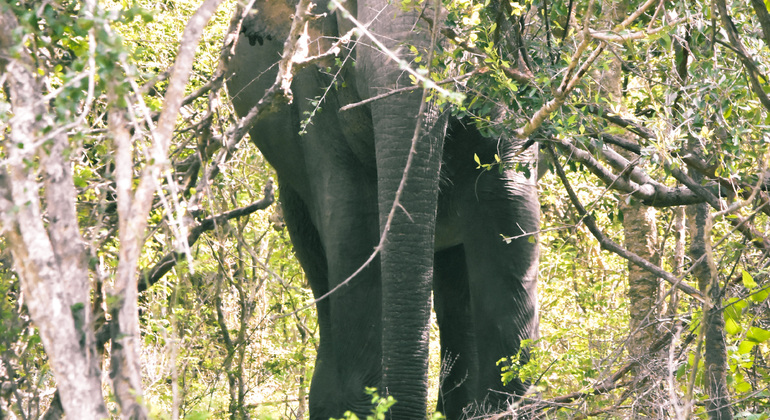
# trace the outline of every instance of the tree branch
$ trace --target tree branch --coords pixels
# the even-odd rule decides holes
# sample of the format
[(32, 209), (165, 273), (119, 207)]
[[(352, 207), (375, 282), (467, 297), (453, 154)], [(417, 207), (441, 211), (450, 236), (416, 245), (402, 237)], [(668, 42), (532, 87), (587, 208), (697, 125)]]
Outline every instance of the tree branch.
[(537, 140), (543, 143), (556, 146), (564, 155), (581, 163), (592, 173), (602, 180), (608, 187), (631, 195), (648, 206), (661, 207), (668, 207), (703, 202), (704, 198), (685, 187), (669, 187), (652, 179), (641, 169), (608, 148), (594, 149), (599, 154), (621, 173), (617, 175), (605, 167), (588, 152), (575, 146), (569, 142), (552, 138)]
[(554, 151), (551, 147), (547, 147), (558, 176), (561, 180), (573, 204), (581, 217), (581, 219), (592, 234), (599, 242), (601, 248), (612, 252), (665, 280), (674, 286), (701, 302), (705, 302), (705, 296), (698, 290), (682, 282), (683, 279), (678, 278), (670, 273), (622, 247), (604, 235), (598, 227), (594, 219), (585, 209), (572, 189), (567, 178), (563, 168), (559, 162)]
[[(711, 206), (718, 211), (723, 211), (723, 206), (718, 196), (719, 193), (715, 194), (708, 188), (700, 183), (695, 181), (686, 173), (662, 156), (663, 165), (674, 177)], [(654, 139), (655, 135), (644, 127), (628, 120), (615, 115), (600, 107), (586, 103), (585, 108), (588, 112), (601, 117), (647, 140)], [(764, 251), (770, 249), (770, 240), (751, 224), (749, 219), (736, 215), (727, 219), (748, 240), (756, 247)], [(701, 167), (707, 166), (701, 159), (696, 157), (694, 161)], [(764, 211), (770, 211), (767, 206), (761, 205)]]
[[(269, 179), (264, 188), (263, 193), (263, 198), (247, 206), (242, 207), (225, 212), (218, 215), (209, 217), (201, 221), (198, 225), (191, 229), (187, 241), (190, 247), (198, 240), (201, 234), (211, 230), (227, 221), (232, 219), (250, 215), (256, 211), (265, 209), (271, 205), (274, 201), (273, 180)], [(150, 269), (145, 271), (140, 277), (143, 281), (139, 281), (138, 290), (141, 293), (156, 283), (175, 266), (180, 259), (184, 257), (184, 252), (172, 252), (165, 255)]]
[(755, 11), (758, 20), (762, 28), (763, 35), (763, 39), (767, 47), (770, 48), (770, 14), (763, 0), (751, 0), (751, 3)]
[[(728, 39), (747, 72), (750, 81), (751, 89), (766, 109), (770, 111), (770, 97), (765, 93), (762, 85), (759, 79), (768, 80), (763, 76), (751, 57), (745, 49), (736, 28), (729, 15), (725, 0), (715, 0), (716, 5), (724, 28), (728, 35)], [(767, 29), (763, 26), (764, 36), (768, 37)]]

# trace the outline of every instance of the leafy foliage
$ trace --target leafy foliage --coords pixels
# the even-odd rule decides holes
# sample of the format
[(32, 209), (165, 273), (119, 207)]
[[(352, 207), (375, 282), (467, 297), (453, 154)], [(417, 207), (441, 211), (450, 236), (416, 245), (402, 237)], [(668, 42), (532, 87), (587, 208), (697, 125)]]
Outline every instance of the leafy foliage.
[[(684, 168), (703, 177), (703, 182), (732, 211), (716, 214), (710, 234), (717, 271), (727, 350), (727, 384), (736, 418), (768, 418), (770, 332), (767, 233), (770, 222), (766, 193), (770, 114), (753, 84), (742, 53), (731, 40), (714, 2), (667, 3), (647, 9), (622, 29), (609, 28), (604, 19), (616, 1), (446, 1), (441, 29), (449, 37), (429, 64), (416, 48), (411, 49), (419, 73), (466, 96), (461, 105), (442, 104), (457, 116), (471, 118), (488, 137), (510, 139), (561, 93), (566, 97), (529, 139), (545, 147), (556, 146), (570, 185), (606, 237), (624, 242), (622, 203), (645, 201), (632, 191), (617, 189), (633, 166), (664, 187), (682, 186), (676, 171)], [(276, 215), (263, 212), (222, 222), (186, 250), (184, 224), (257, 202), (271, 172), (255, 148), (243, 144), (224, 161), (212, 162), (234, 120), (225, 94), (215, 89), (188, 98), (177, 124), (161, 186), (149, 216), (148, 233), (138, 266), (145, 277), (168, 254), (176, 267), (140, 296), (144, 398), (156, 418), (299, 418), (306, 414), (305, 397), (312, 374), (318, 327), (302, 273)], [(10, 60), (29, 50), (55, 124), (40, 131), (39, 145), (47, 150), (54, 133), (67, 132), (80, 231), (87, 247), (95, 313), (114, 304), (108, 294), (117, 271), (119, 250), (114, 144), (106, 116), (111, 105), (131, 110), (136, 181), (153, 140), (149, 127), (163, 108), (169, 70), (176, 58), (179, 35), (198, 5), (191, 1), (106, 2), (87, 14), (81, 2), (12, 2), (0, 4), (18, 20)], [(532, 383), (532, 392), (521, 400), (539, 415), (565, 418), (572, 415), (625, 417), (629, 391), (646, 378), (609, 379), (638, 360), (629, 360), (628, 261), (603, 249), (565, 193), (563, 183), (552, 173), (540, 180), (542, 212), (540, 286), (541, 339), (532, 344), (527, 365), (516, 354), (500, 365), (502, 381), (518, 374)], [(53, 405), (55, 384), (38, 334), (31, 324), (11, 257), (4, 251), (0, 258), (0, 411), (37, 418)], [(666, 287), (658, 302), (662, 316), (652, 321), (667, 341), (646, 374), (672, 398), (659, 402), (672, 415), (690, 400), (695, 416), (704, 415), (709, 393), (699, 342), (704, 315), (698, 300)], [(761, 36), (763, 29), (750, 2), (732, 2), (729, 15), (767, 96), (770, 49)], [(199, 44), (186, 94), (210, 87), (220, 61), (221, 43), (234, 3), (219, 9)], [(675, 207), (657, 209), (659, 267), (696, 286), (686, 270), (696, 262), (676, 263)], [(622, 169), (607, 163), (611, 143), (631, 135), (638, 149)], [(0, 92), (0, 121), (4, 134), (0, 155), (7, 160), (10, 144), (5, 137), (14, 114), (8, 89)], [(609, 100), (597, 81), (619, 63), (623, 81), (619, 99)], [(598, 52), (591, 66), (570, 91), (563, 84), (589, 60), (578, 52), (585, 39)], [(373, 394), (373, 419), (383, 418), (394, 400)], [(503, 169), (505, 156), (490, 162), (475, 161), (480, 170)], [(598, 163), (614, 171), (613, 183), (596, 179)], [(702, 162), (692, 158), (693, 143), (703, 148)], [(624, 4), (627, 16), (643, 3), (636, 1)], [(423, 8), (424, 2), (405, 1), (404, 8)], [(584, 151), (595, 160), (579, 159), (573, 151)], [(24, 163), (34, 170), (41, 162), (32, 159)], [(210, 180), (202, 176), (218, 164)], [(441, 369), (433, 363), (433, 382)]]

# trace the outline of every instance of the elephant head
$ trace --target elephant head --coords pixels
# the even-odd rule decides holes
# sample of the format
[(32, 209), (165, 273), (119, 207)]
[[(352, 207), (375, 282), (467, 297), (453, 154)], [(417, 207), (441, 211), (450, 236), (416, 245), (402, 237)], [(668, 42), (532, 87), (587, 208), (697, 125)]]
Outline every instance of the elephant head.
[[(316, 297), (331, 295), (318, 302), (320, 342), (310, 394), (310, 418), (340, 417), (347, 409), (364, 416), (370, 409), (364, 387), (374, 387), (398, 400), (390, 415), (401, 420), (426, 417), (429, 324), (432, 290), (441, 331), (442, 357), (455, 366), (446, 377), (438, 408), (450, 418), (462, 418), (465, 407), (481, 403), (498, 410), (512, 395), (524, 392), (520, 381), (502, 385), (496, 360), (517, 353), (521, 340), (537, 336), (536, 274), (538, 247), (529, 237), (537, 230), (539, 209), (534, 181), (510, 170), (478, 172), (473, 156), (506, 155), (514, 146), (485, 138), (469, 123), (446, 117), (426, 101), (421, 90), (404, 90), (343, 112), (340, 108), (412, 84), (401, 63), (382, 51), (390, 50), (408, 62), (408, 45), (427, 53), (434, 37), (420, 11), (406, 11), (385, 0), (348, 1), (345, 6), (384, 46), (364, 37), (339, 55), (342, 67), (329, 62), (297, 71), (291, 85), (294, 101), (261, 117), (249, 134), (277, 172), (284, 215), (298, 257)], [(257, 0), (241, 31), (228, 72), (228, 88), (238, 115), (245, 115), (276, 78), (277, 66), (290, 25), (295, 2)], [(352, 21), (339, 12), (320, 16), (308, 25), (310, 55), (323, 52), (335, 38), (352, 27)], [(316, 10), (328, 10), (328, 4), (320, 0)], [(500, 236), (514, 237), (506, 244)]]

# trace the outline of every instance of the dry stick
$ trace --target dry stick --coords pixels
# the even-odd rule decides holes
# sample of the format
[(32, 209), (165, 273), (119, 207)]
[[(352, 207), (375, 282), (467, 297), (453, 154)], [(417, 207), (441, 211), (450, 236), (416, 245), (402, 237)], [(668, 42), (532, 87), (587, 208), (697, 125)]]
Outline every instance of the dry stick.
[(599, 241), (601, 248), (612, 252), (650, 272), (664, 279), (679, 289), (703, 303), (706, 297), (698, 290), (682, 282), (682, 279), (676, 277), (659, 267), (620, 246), (605, 236), (597, 226), (593, 217), (588, 214), (571, 187), (565, 173), (563, 168), (559, 162), (552, 147), (548, 146), (547, 148), (558, 175), (568, 194), (571, 201), (577, 210), (582, 219), (595, 238)]
[[(390, 96), (401, 93), (408, 92), (423, 88), (423, 86), (417, 85), (401, 87), (357, 102), (340, 107), (339, 111), (346, 111)], [(480, 68), (460, 76), (445, 79), (435, 82), (436, 84), (440, 85), (459, 82), (472, 76), (480, 72)]]

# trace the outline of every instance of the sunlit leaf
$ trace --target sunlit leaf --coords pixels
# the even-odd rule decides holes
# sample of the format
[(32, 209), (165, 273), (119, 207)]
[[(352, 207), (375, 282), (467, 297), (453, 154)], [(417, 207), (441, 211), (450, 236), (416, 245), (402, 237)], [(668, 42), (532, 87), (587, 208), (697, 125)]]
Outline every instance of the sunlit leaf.
[(740, 326), (734, 319), (730, 318), (726, 318), (725, 321), (725, 330), (728, 334), (732, 335), (736, 335), (740, 333), (741, 332), (741, 328)]
[(752, 289), (757, 287), (757, 283), (755, 282), (753, 278), (747, 271), (743, 270), (742, 271), (742, 281), (744, 286), (749, 289)]
[(761, 343), (767, 340), (770, 336), (770, 331), (757, 327), (751, 327), (747, 334), (747, 339), (757, 343)]

